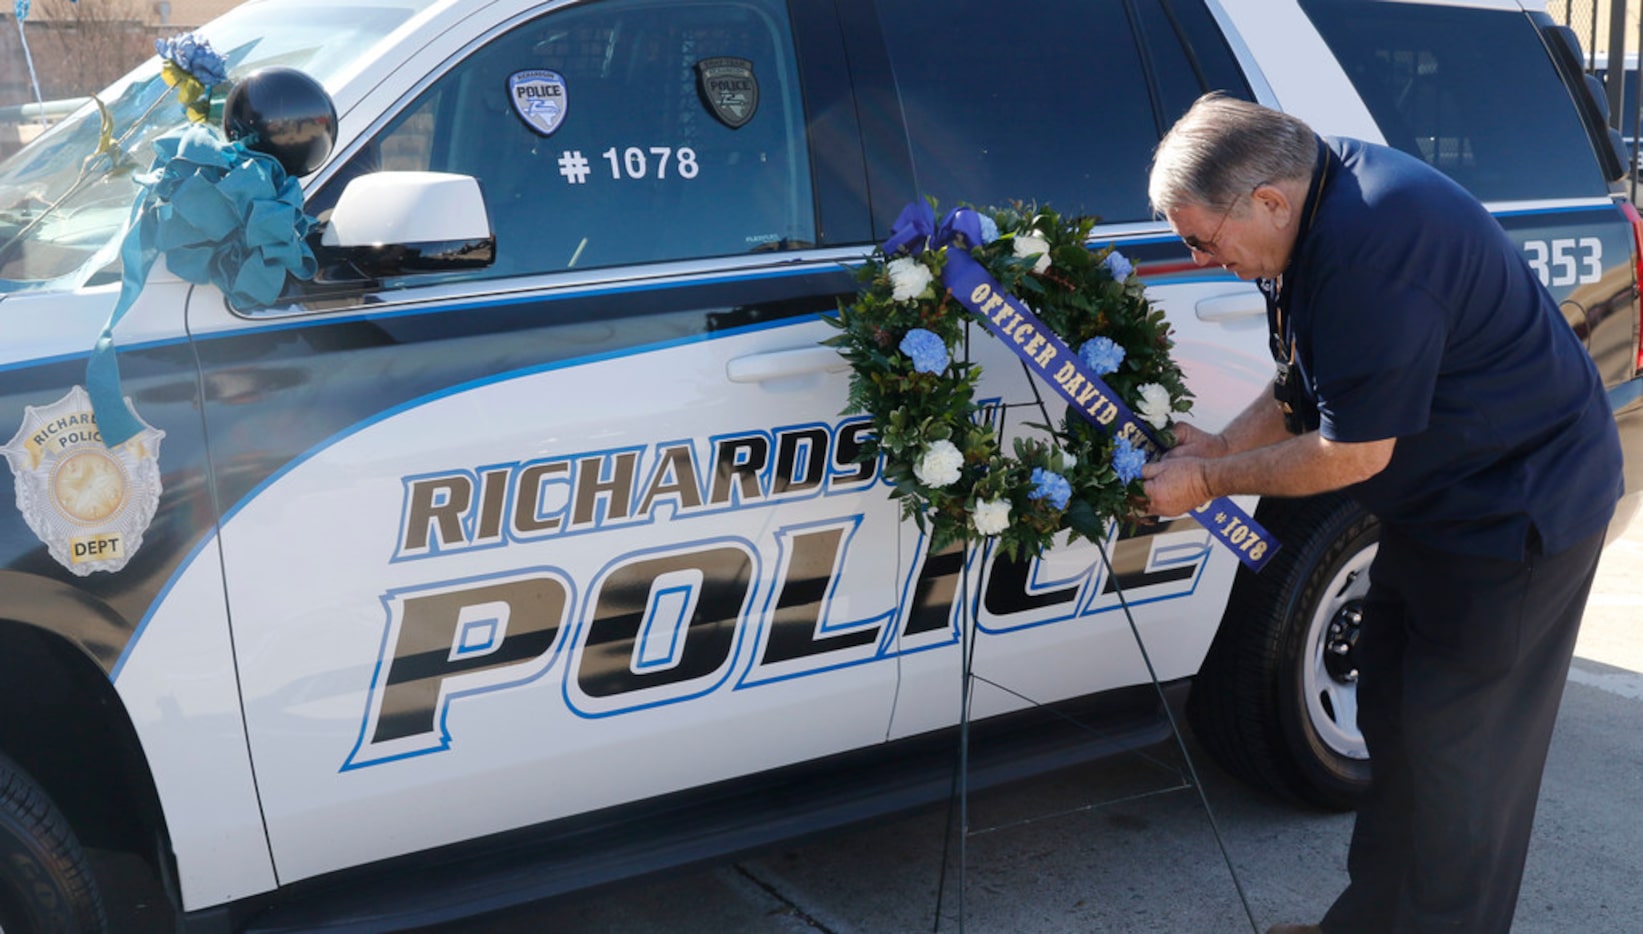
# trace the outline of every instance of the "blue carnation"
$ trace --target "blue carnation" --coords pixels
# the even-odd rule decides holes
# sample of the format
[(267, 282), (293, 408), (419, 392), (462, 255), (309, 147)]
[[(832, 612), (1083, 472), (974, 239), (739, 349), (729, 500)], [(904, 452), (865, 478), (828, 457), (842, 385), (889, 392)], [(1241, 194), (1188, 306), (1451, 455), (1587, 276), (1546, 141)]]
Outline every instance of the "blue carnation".
[(919, 328), (908, 331), (900, 343), (898, 349), (912, 359), (916, 371), (923, 373), (940, 373), (947, 367), (949, 359), (945, 344), (939, 336), (929, 330)]
[(207, 39), (196, 32), (179, 36), (155, 40), (155, 47), (158, 54), (192, 76), (207, 88), (227, 81), (225, 61), (212, 47)]
[(1112, 463), (1115, 472), (1123, 483), (1128, 484), (1141, 476), (1142, 467), (1147, 462), (1145, 453), (1133, 445), (1127, 437), (1119, 436), (1115, 442)]
[(983, 245), (992, 242), (998, 238), (1000, 232), (996, 221), (992, 218), (986, 215), (980, 215), (980, 226)]
[(1034, 469), (1031, 478), (1035, 486), (1029, 495), (1029, 499), (1048, 499), (1056, 509), (1064, 509), (1070, 499), (1071, 491), (1069, 482), (1060, 474), (1039, 467)]
[(1115, 249), (1106, 256), (1105, 264), (1114, 279), (1121, 282), (1127, 279), (1133, 271), (1133, 264), (1121, 253)]
[(1098, 375), (1105, 375), (1116, 371), (1126, 356), (1126, 350), (1108, 337), (1098, 336), (1084, 343), (1079, 352), (1080, 356), (1089, 368)]

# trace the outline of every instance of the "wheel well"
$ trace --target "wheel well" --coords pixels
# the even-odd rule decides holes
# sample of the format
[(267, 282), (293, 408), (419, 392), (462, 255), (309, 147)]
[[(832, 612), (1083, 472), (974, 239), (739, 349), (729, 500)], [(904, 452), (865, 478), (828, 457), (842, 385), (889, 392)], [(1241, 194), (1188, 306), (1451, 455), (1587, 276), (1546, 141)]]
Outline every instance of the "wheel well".
[(151, 863), (160, 879), (176, 878), (169, 865), (170, 849), (155, 787), (133, 726), (109, 678), (93, 660), (67, 639), (31, 625), (0, 619), (0, 743), (0, 747), (44, 788), (67, 818), (83, 846), (135, 853)]

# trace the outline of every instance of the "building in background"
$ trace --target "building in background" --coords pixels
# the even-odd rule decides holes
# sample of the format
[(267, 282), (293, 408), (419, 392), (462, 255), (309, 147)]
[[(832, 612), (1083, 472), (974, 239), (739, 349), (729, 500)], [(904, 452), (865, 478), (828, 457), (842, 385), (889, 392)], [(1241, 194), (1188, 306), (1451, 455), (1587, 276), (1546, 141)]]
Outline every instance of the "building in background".
[(69, 0), (32, 0), (30, 12), (21, 29), (27, 40), (27, 56), (17, 22), (9, 9), (0, 18), (0, 157), (4, 157), (37, 134), (43, 126), (40, 119), (19, 120), (15, 107), (35, 102), (36, 90), (28, 68), (31, 60), (40, 98), (47, 101), (82, 97), (99, 90), (154, 53), (154, 39), (191, 30), (238, 4), (242, 0), (88, 0), (76, 3)]

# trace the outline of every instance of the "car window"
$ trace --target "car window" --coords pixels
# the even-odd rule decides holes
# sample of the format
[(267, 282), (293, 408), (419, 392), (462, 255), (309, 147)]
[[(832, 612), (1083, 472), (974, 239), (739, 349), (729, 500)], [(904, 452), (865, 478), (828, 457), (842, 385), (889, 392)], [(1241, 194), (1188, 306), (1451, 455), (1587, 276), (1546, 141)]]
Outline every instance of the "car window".
[(311, 204), (316, 213), (332, 206), (348, 178), (380, 169), (454, 172), (479, 178), (497, 241), (494, 266), (461, 274), (470, 279), (799, 248), (815, 241), (815, 219), (801, 97), (784, 6), (772, 0), (680, 4), (658, 0), (611, 0), (538, 17), (489, 42), (446, 72), (355, 155)]
[(1350, 3), (1339, 0), (1302, 0), (1302, 5), (1367, 105), (1390, 145), (1417, 156), (1451, 176), (1483, 201), (1592, 196), (1607, 191), (1597, 159), (1573, 103), (1531, 21), (1521, 12), (1398, 3)]
[[(944, 203), (1000, 204), (1031, 197), (1065, 212), (1094, 214), (1111, 223), (1150, 218), (1145, 189), (1147, 166), (1164, 129), (1199, 94), (1218, 87), (1245, 96), (1248, 89), (1200, 0), (1180, 0), (1136, 5), (1149, 8), (1133, 22), (1122, 0), (1050, 0), (1027, 7), (984, 0), (952, 0), (935, 16), (925, 4), (881, 1), (879, 12), (904, 115), (919, 191)], [(1149, 85), (1143, 46), (1155, 67), (1169, 74), (1156, 88)], [(985, 54), (972, 60), (954, 55), (954, 49), (985, 49)]]
[(1165, 127), (1171, 126), (1205, 92), (1213, 90), (1246, 100), (1252, 99), (1251, 91), (1225, 39), (1208, 10), (1197, 0), (1158, 0), (1136, 5), (1140, 29), (1146, 40), (1152, 72), (1155, 76)]

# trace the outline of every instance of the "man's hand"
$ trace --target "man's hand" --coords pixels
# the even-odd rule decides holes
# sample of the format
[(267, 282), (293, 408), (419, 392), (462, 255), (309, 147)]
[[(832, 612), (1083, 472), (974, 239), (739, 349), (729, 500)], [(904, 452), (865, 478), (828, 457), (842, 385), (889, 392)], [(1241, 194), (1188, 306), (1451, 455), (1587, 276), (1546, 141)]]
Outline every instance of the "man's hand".
[(1188, 423), (1181, 422), (1174, 425), (1172, 429), (1177, 441), (1177, 445), (1165, 453), (1165, 458), (1184, 457), (1196, 457), (1207, 458), (1220, 457), (1231, 453), (1229, 445), (1222, 435), (1205, 432)]
[(1231, 450), (1223, 435), (1206, 432), (1182, 421), (1172, 427), (1177, 444), (1165, 453), (1161, 461), (1143, 466), (1142, 476), (1145, 481), (1146, 500), (1136, 506), (1154, 516), (1170, 516), (1184, 513), (1210, 499), (1203, 463), (1204, 459), (1226, 456)]
[[(1159, 516), (1173, 516), (1183, 514), (1213, 498), (1207, 483), (1204, 458), (1189, 456), (1177, 456), (1173, 452), (1163, 460), (1145, 465), (1142, 470), (1149, 513)], [(1211, 437), (1198, 432), (1200, 436)]]

